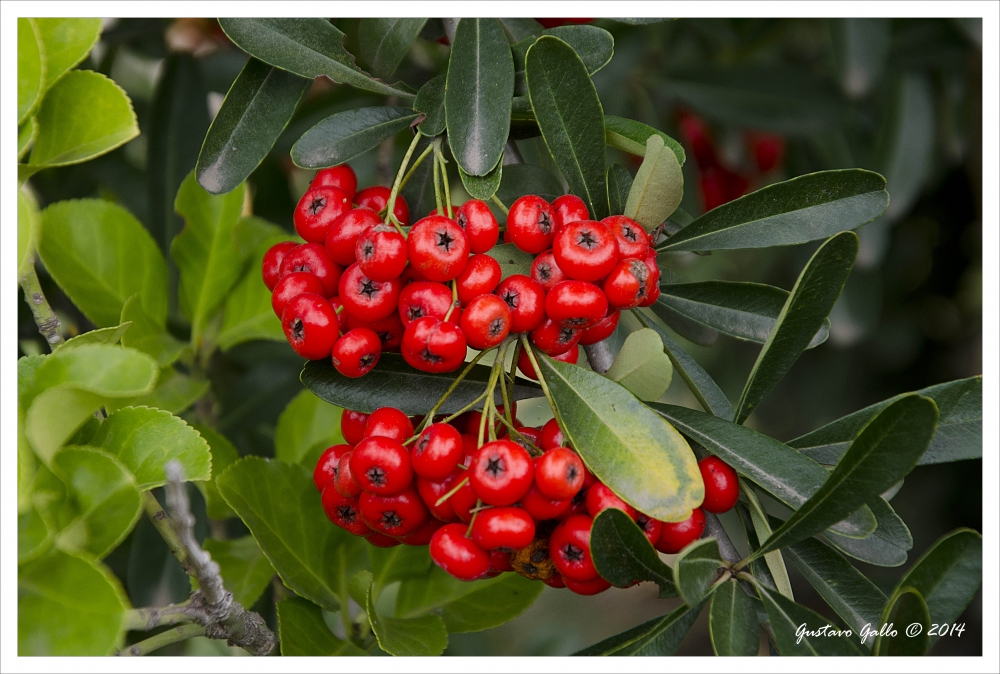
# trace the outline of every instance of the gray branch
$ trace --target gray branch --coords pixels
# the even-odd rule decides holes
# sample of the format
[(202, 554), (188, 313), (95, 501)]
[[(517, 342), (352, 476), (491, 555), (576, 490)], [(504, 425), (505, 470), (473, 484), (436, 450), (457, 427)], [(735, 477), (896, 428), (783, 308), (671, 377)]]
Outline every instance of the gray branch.
[(706, 522), (706, 533), (716, 539), (718, 543), (720, 553), (724, 561), (730, 564), (734, 564), (742, 560), (740, 556), (728, 534), (725, 530), (721, 522), (715, 514), (705, 511), (704, 514)]

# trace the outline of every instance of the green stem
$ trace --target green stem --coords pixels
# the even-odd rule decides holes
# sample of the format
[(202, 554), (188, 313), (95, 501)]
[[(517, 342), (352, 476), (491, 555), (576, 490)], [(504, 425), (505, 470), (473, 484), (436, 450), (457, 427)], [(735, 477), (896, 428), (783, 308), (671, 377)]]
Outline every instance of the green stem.
[(194, 571), (188, 551), (170, 524), (169, 516), (149, 489), (142, 493), (142, 503), (146, 514), (184, 570), (189, 575), (193, 575)]
[(448, 423), (465, 413), (473, 409), (476, 405), (485, 400), (487, 393), (483, 393), (464, 407), (444, 419), (441, 423)]
[(439, 148), (436, 154), (436, 156), (440, 164), (441, 170), (441, 179), (444, 192), (445, 208), (446, 206), (447, 215), (450, 219), (454, 217), (450, 195), (450, 188), (446, 166), (447, 162)]
[(394, 214), (394, 208), (404, 175), (410, 160), (419, 142), (421, 135), (416, 133), (410, 145), (397, 172), (387, 205), (386, 221), (392, 223), (403, 233), (401, 227), (402, 223), (397, 220)]
[(181, 603), (160, 608), (153, 607), (138, 609), (133, 609), (126, 611), (123, 629), (127, 631), (146, 631), (163, 626), (191, 622), (193, 617), (189, 614), (190, 600)]
[(417, 169), (422, 163), (425, 158), (432, 153), (434, 149), (434, 145), (429, 145), (413, 163), (400, 183), (399, 188), (400, 192), (404, 188)]
[(536, 455), (540, 455), (544, 452), (529, 439), (518, 431), (514, 425), (506, 420), (502, 415), (498, 415), (497, 420), (508, 428), (509, 432), (517, 438), (520, 444), (526, 444), (528, 452)]
[(18, 281), (24, 293), (25, 300), (30, 308), (39, 331), (52, 351), (64, 342), (60, 329), (60, 321), (49, 304), (43, 292), (35, 269), (34, 258), (30, 257), (19, 269)]
[(206, 628), (197, 624), (186, 624), (177, 626), (141, 641), (117, 653), (120, 656), (142, 656), (147, 655), (168, 645), (199, 636), (205, 636)]
[(437, 155), (435, 154), (433, 169), (433, 180), (435, 195), (437, 214), (440, 215), (444, 215), (443, 200), (440, 185), (440, 165), (437, 160)]
[(503, 203), (494, 193), (490, 198), (493, 203), (500, 208), (502, 212), (506, 215), (509, 213), (509, 208), (503, 204)]
[[(548, 402), (554, 413), (556, 409), (553, 398), (542, 373), (540, 370), (539, 364), (531, 347), (527, 340), (527, 335), (522, 333), (521, 338), (523, 347), (533, 367), (538, 378), (539, 383)], [(560, 426), (562, 426), (561, 420), (559, 420)]]
[(469, 477), (465, 477), (454, 487), (436, 501), (435, 507), (439, 507), (441, 505), (456, 493), (469, 481)]
[(457, 281), (453, 279), (451, 283), (452, 295), (452, 303), (447, 312), (444, 318), (444, 322), (448, 322), (453, 312), (456, 307), (461, 306), (458, 300), (457, 291)]
[(472, 529), (475, 521), (480, 510), (484, 509), (483, 505), (483, 501), (481, 499), (477, 499), (477, 503), (475, 507), (470, 511), (472, 516), (471, 516), (468, 527), (466, 532), (465, 537), (471, 537)]
[[(463, 370), (439, 399), (427, 414), (419, 427), (419, 431), (421, 431), (431, 424), (434, 416), (443, 404), (475, 366), (491, 349), (487, 349), (478, 353)], [(405, 442), (404, 445), (414, 440), (420, 435), (418, 431), (414, 436)]]

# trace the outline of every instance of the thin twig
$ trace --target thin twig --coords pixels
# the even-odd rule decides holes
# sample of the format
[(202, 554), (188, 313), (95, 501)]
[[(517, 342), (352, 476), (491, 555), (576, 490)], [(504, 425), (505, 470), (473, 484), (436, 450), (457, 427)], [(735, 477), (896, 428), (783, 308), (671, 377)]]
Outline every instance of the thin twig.
[(30, 308), (39, 331), (52, 351), (64, 342), (60, 327), (60, 321), (49, 304), (41, 288), (32, 257), (23, 264), (19, 270), (18, 282), (24, 293), (25, 299)]
[(718, 518), (714, 513), (704, 512), (706, 526), (705, 528), (708, 535), (714, 537), (718, 543), (720, 552), (723, 560), (730, 564), (735, 564), (740, 561), (741, 557), (731, 539)]
[(141, 641), (117, 653), (118, 656), (142, 656), (147, 655), (168, 645), (189, 639), (189, 638), (206, 635), (206, 628), (198, 624), (189, 623), (177, 626)]

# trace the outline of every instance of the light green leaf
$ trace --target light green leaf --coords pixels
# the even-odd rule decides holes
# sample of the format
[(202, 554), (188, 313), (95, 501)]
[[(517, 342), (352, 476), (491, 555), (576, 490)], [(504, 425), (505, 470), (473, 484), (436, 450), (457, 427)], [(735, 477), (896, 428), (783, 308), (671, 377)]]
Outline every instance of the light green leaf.
[(75, 431), (91, 417), (96, 410), (108, 399), (101, 395), (71, 387), (56, 387), (44, 391), (35, 398), (25, 416), (24, 433), (35, 453), (44, 462), (49, 462), (57, 450), (72, 437)]
[[(919, 591), (911, 587), (903, 587), (896, 592), (886, 606), (880, 624), (891, 624), (898, 627), (886, 634), (880, 634), (876, 637), (872, 655), (885, 656), (924, 656), (931, 643), (930, 630), (931, 620), (927, 604)], [(922, 630), (916, 635), (911, 635), (908, 630), (913, 625), (919, 625)]]
[(935, 118), (935, 90), (929, 78), (917, 72), (910, 72), (899, 78), (892, 90), (891, 106), (883, 118), (884, 128), (880, 130), (876, 152), (878, 165), (886, 177), (887, 189), (891, 190), (892, 200), (886, 211), (887, 220), (894, 221), (904, 215), (914, 206), (933, 170), (935, 146), (935, 136), (939, 123)]
[(19, 162), (24, 157), (31, 148), (37, 138), (39, 130), (39, 126), (36, 117), (31, 117), (19, 127), (17, 149), (17, 157)]
[[(806, 656), (810, 655), (835, 656), (861, 655), (862, 653), (848, 636), (831, 634), (831, 630), (837, 630), (827, 619), (813, 611), (769, 590), (758, 583), (757, 589), (766, 609), (775, 637), (777, 649), (782, 656)], [(805, 634), (798, 636), (801, 625), (805, 625)]]
[[(746, 496), (750, 505), (749, 509), (751, 520), (758, 542), (766, 541), (773, 532), (769, 523), (767, 514), (752, 487), (744, 483), (740, 485), (741, 493)], [(783, 596), (794, 601), (794, 596), (791, 584), (781, 551), (776, 550), (764, 555), (766, 565), (769, 571), (775, 587)]]
[(33, 264), (38, 235), (39, 215), (38, 208), (33, 196), (22, 186), (18, 191), (17, 240), (17, 262), (19, 270), (29, 264)]
[(422, 134), (429, 137), (437, 136), (444, 132), (446, 127), (445, 98), (446, 75), (438, 75), (425, 83), (417, 93), (413, 106), (414, 111), (423, 113), (427, 116), (417, 127)]
[(278, 602), (277, 607), (278, 627), (281, 656), (367, 656), (366, 652), (351, 643), (335, 637), (326, 624), (320, 607), (300, 597), (291, 597)]
[(18, 87), (17, 92), (17, 124), (23, 123), (35, 108), (42, 97), (46, 75), (46, 67), (43, 43), (34, 19), (20, 17), (16, 20), (18, 25), (17, 44)]
[(302, 135), (291, 148), (291, 159), (300, 167), (314, 169), (345, 163), (374, 148), (408, 127), (419, 115), (408, 107), (373, 106), (356, 108), (335, 113), (320, 121)]
[(380, 595), (385, 588), (394, 582), (409, 578), (426, 576), (431, 567), (431, 560), (426, 546), (396, 546), (389, 548), (381, 548), (366, 545), (371, 566), (372, 576), (376, 595)]
[(681, 143), (659, 130), (637, 121), (611, 115), (605, 115), (605, 122), (606, 144), (617, 149), (636, 155), (645, 157), (647, 149), (647, 140), (654, 135), (658, 135), (663, 141), (664, 145), (675, 154), (678, 164), (682, 166), (686, 160), (686, 154)]
[(391, 77), (405, 56), (410, 47), (427, 22), (427, 18), (383, 18), (362, 18), (358, 25), (358, 55), (367, 65), (373, 74), (381, 78)]
[(49, 88), (65, 73), (77, 65), (88, 55), (100, 36), (102, 25), (101, 18), (36, 18), (33, 19), (44, 48), (46, 67), (45, 88)]
[(656, 551), (637, 524), (626, 514), (614, 507), (601, 512), (594, 520), (590, 536), (591, 555), (595, 566), (601, 577), (617, 587), (626, 588), (640, 581), (653, 581), (660, 587), (660, 598), (678, 596), (671, 569), (661, 561)]
[(442, 654), (448, 643), (447, 631), (443, 619), (437, 615), (429, 615), (413, 618), (394, 618), (381, 615), (376, 612), (373, 599), (373, 585), (368, 589), (366, 607), (372, 629), (382, 650), (392, 655), (403, 656), (432, 656)]
[(718, 574), (719, 570), (724, 564), (719, 553), (718, 544), (715, 538), (704, 538), (690, 544), (680, 552), (674, 563), (675, 577), (678, 590), (681, 596), (689, 606), (698, 606), (705, 598)]
[(268, 586), (275, 571), (252, 536), (248, 535), (237, 539), (222, 541), (211, 539), (205, 539), (203, 547), (220, 566), (221, 574), (226, 590), (232, 593), (234, 599), (248, 609), (252, 606)]
[(323, 449), (329, 446), (345, 442), (340, 429), (340, 422), (343, 409), (328, 403), (307, 390), (303, 390), (292, 399), (278, 418), (275, 434), (275, 458), (286, 462), (302, 464), (311, 470), (319, 458), (319, 454), (309, 454), (310, 450), (319, 445), (323, 445)]
[(172, 367), (162, 368), (156, 387), (148, 394), (129, 399), (116, 400), (107, 404), (106, 408), (110, 412), (126, 407), (145, 407), (156, 408), (174, 414), (179, 414), (189, 408), (207, 393), (210, 387), (210, 380), (186, 374)]
[(196, 483), (204, 495), (206, 503), (206, 512), (209, 518), (222, 520), (236, 515), (219, 493), (215, 479), (240, 458), (236, 449), (229, 440), (220, 433), (210, 427), (199, 424), (192, 425), (208, 443), (211, 454), (211, 462), (213, 474), (213, 479)]
[(666, 656), (673, 655), (699, 616), (702, 606), (693, 607), (683, 604), (667, 615), (646, 622), (636, 627), (606, 639), (594, 645), (573, 654), (577, 656)]
[[(225, 299), (222, 327), (217, 339), (221, 349), (226, 350), (238, 344), (256, 339), (264, 339), (272, 341), (285, 341), (285, 336), (279, 319), (275, 314), (271, 304), (271, 294), (263, 283), (260, 274), (263, 256), (271, 246), (282, 241), (294, 240), (291, 235), (284, 234), (266, 239), (258, 246), (255, 256), (245, 272)], [(237, 236), (241, 227), (237, 224)]]
[(512, 573), (506, 573), (494, 579), (476, 584), (476, 589), (470, 593), (443, 605), (441, 616), (449, 633), (463, 633), (480, 631), (496, 627), (512, 620), (528, 609), (540, 594), (543, 588), (542, 584)]
[(683, 174), (675, 153), (665, 146), (662, 137), (653, 134), (646, 140), (646, 150), (643, 161), (634, 179), (626, 204), (624, 214), (640, 223), (649, 232), (656, 228), (674, 212), (679, 205), (683, 194)]
[(709, 616), (709, 629), (714, 653), (719, 656), (755, 656), (759, 649), (759, 634), (758, 621), (753, 599), (743, 589), (734, 578), (719, 586), (713, 594)]
[(62, 344), (56, 347), (55, 351), (67, 351), (88, 344), (101, 344), (114, 345), (118, 343), (129, 328), (131, 323), (127, 322), (117, 326), (97, 329), (82, 333), (66, 341)]
[(29, 502), (24, 510), (19, 510), (18, 516), (17, 561), (19, 565), (37, 558), (48, 550), (52, 544), (52, 534), (43, 518), (35, 506)]
[(188, 346), (166, 331), (165, 321), (154, 318), (146, 311), (140, 296), (136, 294), (126, 299), (122, 307), (120, 320), (122, 324), (130, 323), (129, 330), (121, 337), (123, 346), (139, 350), (155, 358), (160, 367), (166, 367), (174, 363)]
[(503, 164), (502, 159), (485, 176), (474, 176), (467, 173), (459, 165), (458, 172), (464, 187), (468, 193), (473, 198), (488, 201), (497, 191), (502, 180)]
[(617, 357), (605, 375), (610, 379), (619, 383), (641, 400), (654, 401), (663, 396), (669, 386), (674, 371), (670, 358), (664, 351), (663, 344), (658, 334), (653, 329), (643, 328), (628, 335)]

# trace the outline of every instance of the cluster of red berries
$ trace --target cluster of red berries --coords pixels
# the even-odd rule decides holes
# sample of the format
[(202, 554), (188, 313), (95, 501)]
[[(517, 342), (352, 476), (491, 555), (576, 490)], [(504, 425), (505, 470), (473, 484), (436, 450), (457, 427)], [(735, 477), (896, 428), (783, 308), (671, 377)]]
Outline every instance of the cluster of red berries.
[[(409, 227), (409, 209), (400, 196), (394, 202), (395, 225), (382, 221), (391, 191), (384, 187), (370, 187), (355, 193), (357, 179), (348, 165), (321, 170), (295, 209), (294, 226), (306, 243), (283, 242), (272, 247), (263, 257), (263, 280), (272, 293), (272, 305), (294, 350), (306, 359), (332, 358), (334, 368), (347, 377), (361, 377), (375, 366), (382, 352), (399, 350), (410, 365), (426, 372), (450, 372), (464, 364), (467, 346), (480, 351), (497, 346), (510, 334), (527, 333), (538, 350), (565, 362), (577, 362), (577, 344), (589, 345), (607, 338), (617, 326), (620, 310), (653, 304), (659, 294), (659, 271), (649, 235), (632, 219), (618, 215), (594, 222), (581, 198), (568, 194), (550, 202), (530, 194), (514, 201), (506, 218), (504, 240), (535, 256), (529, 275), (517, 274), (503, 278), (498, 261), (486, 253), (498, 243), (501, 228), (486, 202), (472, 199), (456, 209), (454, 219), (434, 212)], [(535, 376), (526, 352), (517, 364), (526, 375)]]
[(738, 479), (733, 469), (713, 456), (699, 463), (705, 483), (705, 502), (683, 522), (671, 523), (655, 520), (629, 506), (589, 472), (576, 452), (569, 448), (555, 419), (538, 428), (525, 427), (515, 420), (517, 442), (498, 425), (496, 439), (477, 447), (482, 414), (468, 411), (448, 423), (432, 423), (414, 437), (414, 421), (396, 408), (385, 407), (368, 414), (344, 410), (340, 427), (347, 443), (330, 447), (321, 455), (313, 474), (326, 516), (335, 524), (377, 546), (428, 545), (432, 560), (452, 576), (466, 581), (490, 577), (510, 571), (582, 594), (597, 594), (611, 585), (599, 576), (590, 556), (590, 533), (594, 516), (608, 508), (619, 508), (633, 518), (657, 550), (674, 554), (702, 535), (705, 523), (703, 511), (723, 512), (733, 507), (738, 499)]

